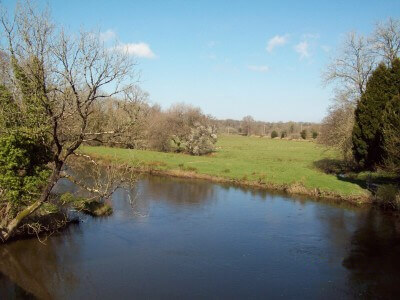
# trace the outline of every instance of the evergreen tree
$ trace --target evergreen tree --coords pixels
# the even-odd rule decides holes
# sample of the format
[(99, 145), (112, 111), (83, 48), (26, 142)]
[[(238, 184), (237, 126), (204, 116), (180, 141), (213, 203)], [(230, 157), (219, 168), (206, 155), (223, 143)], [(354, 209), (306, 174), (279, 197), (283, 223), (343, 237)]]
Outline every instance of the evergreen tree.
[(46, 141), (48, 140), (48, 133), (50, 129), (50, 121), (46, 113), (46, 109), (52, 109), (44, 96), (43, 87), (45, 83), (43, 65), (36, 57), (31, 57), (29, 63), (30, 69), (29, 73), (23, 68), (14, 56), (11, 57), (13, 71), (16, 81), (21, 93), (20, 110), (21, 111), (22, 125), (20, 129), (28, 133), (33, 137), (39, 140)]
[(32, 139), (28, 134), (16, 131), (6, 135), (0, 136), (0, 191), (2, 191), (0, 199), (0, 203), (4, 201), (10, 203), (15, 211), (20, 205), (25, 205), (31, 201), (33, 196), (38, 195), (46, 183), (51, 171), (47, 165), (51, 158), (45, 146)]
[(21, 115), (19, 109), (14, 100), (13, 96), (9, 90), (6, 86), (0, 84), (0, 135), (13, 128), (19, 127), (20, 123)]
[(373, 168), (383, 163), (385, 155), (385, 151), (383, 143), (383, 128), (384, 126), (383, 115), (386, 105), (394, 96), (400, 92), (400, 60), (395, 60), (391, 69), (381, 63), (373, 73), (368, 81), (365, 92), (363, 93), (355, 111), (355, 123), (352, 136), (354, 157), (361, 167), (368, 168)]
[[(44, 99), (40, 86), (40, 77), (34, 77), (30, 78), (23, 69), (18, 64), (16, 59), (12, 56), (12, 63), (13, 73), (21, 93), (14, 96), (5, 85), (0, 85), (0, 197), (0, 203), (9, 203), (15, 213), (20, 207), (28, 204), (40, 194), (41, 190), (47, 182), (50, 172), (48, 165), (52, 158), (51, 144), (48, 136), (49, 128), (44, 109)], [(41, 64), (31, 64), (34, 66)], [(39, 71), (35, 74), (41, 74)], [(11, 217), (15, 217), (12, 213)]]
[(304, 129), (300, 132), (300, 134), (302, 138), (303, 139), (307, 139), (307, 131), (308, 130)]
[(386, 106), (385, 112), (383, 117), (384, 121), (383, 135), (384, 139), (384, 149), (386, 153), (385, 162), (386, 165), (389, 169), (400, 173), (400, 95), (397, 95), (390, 100)]

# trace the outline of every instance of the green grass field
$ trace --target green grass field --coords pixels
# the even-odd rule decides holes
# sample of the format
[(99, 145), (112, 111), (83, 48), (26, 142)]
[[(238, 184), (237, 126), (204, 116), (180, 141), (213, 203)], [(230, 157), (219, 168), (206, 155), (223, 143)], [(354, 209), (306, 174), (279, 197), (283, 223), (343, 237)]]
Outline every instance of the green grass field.
[(289, 185), (295, 183), (300, 183), (308, 189), (318, 188), (322, 191), (344, 196), (356, 196), (367, 195), (366, 191), (356, 184), (338, 179), (335, 175), (328, 175), (319, 170), (314, 166), (314, 162), (326, 158), (334, 158), (338, 156), (334, 152), (312, 142), (270, 139), (255, 137), (233, 136), (221, 136), (217, 144), (217, 151), (210, 156), (193, 156), (176, 153), (163, 153), (154, 151), (125, 149), (104, 147), (91, 147), (87, 146), (81, 149), (86, 153), (115, 160), (119, 162), (137, 164), (138, 162), (157, 170), (177, 170), (190, 171), (215, 177), (255, 182), (261, 182), (279, 185)]

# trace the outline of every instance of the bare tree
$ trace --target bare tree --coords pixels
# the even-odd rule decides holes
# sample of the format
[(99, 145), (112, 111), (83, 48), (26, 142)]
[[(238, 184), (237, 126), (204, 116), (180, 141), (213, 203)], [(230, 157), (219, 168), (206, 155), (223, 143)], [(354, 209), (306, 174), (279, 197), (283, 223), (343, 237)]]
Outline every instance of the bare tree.
[(330, 108), (327, 116), (322, 123), (321, 134), (318, 140), (322, 144), (339, 149), (346, 160), (351, 160), (352, 154), (352, 131), (354, 123), (354, 110), (361, 96), (365, 91), (367, 82), (375, 67), (377, 58), (373, 50), (372, 43), (366, 38), (351, 31), (345, 38), (336, 56), (331, 61), (322, 77), (325, 84), (335, 84), (335, 95), (333, 99), (333, 104)]
[(171, 151), (172, 146), (171, 145), (171, 134), (170, 123), (166, 114), (161, 111), (161, 109), (156, 109), (151, 111), (150, 115), (149, 126), (147, 133), (148, 148), (159, 151), (167, 152)]
[(119, 188), (123, 188), (127, 190), (133, 188), (132, 185), (136, 180), (137, 175), (133, 170), (134, 166), (111, 162), (111, 161), (106, 164), (100, 164), (93, 158), (90, 155), (78, 153), (74, 153), (74, 159), (68, 162), (68, 169), (61, 171), (60, 176), (61, 178), (65, 178), (74, 183), (85, 191), (89, 192), (95, 198), (101, 197), (107, 199)]
[[(124, 97), (125, 101), (129, 102), (130, 98), (126, 97), (133, 87), (135, 76), (135, 61), (126, 53), (119, 52), (116, 48), (112, 49), (106, 48), (96, 33), (82, 31), (75, 35), (66, 32), (51, 22), (50, 16), (47, 11), (38, 13), (29, 2), (17, 6), (13, 18), (9, 19), (7, 13), (3, 13), (0, 20), (5, 34), (2, 47), (23, 72), (29, 82), (35, 83), (35, 92), (39, 100), (37, 104), (41, 114), (39, 123), (43, 134), (50, 138), (50, 144), (52, 153), (51, 166), (51, 174), (40, 196), (21, 209), (0, 231), (0, 236), (3, 241), (11, 237), (21, 222), (49, 200), (50, 193), (58, 180), (64, 176), (62, 169), (83, 142), (97, 139), (101, 136), (112, 136), (118, 134), (124, 126), (118, 126), (106, 132), (94, 132), (90, 130), (93, 120), (92, 115), (95, 105), (103, 99), (114, 97)], [(22, 103), (18, 99), (21, 95), (20, 87), (14, 84), (12, 88), (15, 95), (17, 104)]]
[(244, 116), (241, 123), (242, 132), (248, 136), (252, 134), (254, 129), (255, 121), (253, 117), (251, 116)]
[[(94, 105), (92, 116), (93, 121), (90, 125), (89, 132), (103, 133), (89, 141), (90, 144), (105, 144), (111, 146), (118, 146), (128, 148), (145, 148), (146, 133), (149, 120), (150, 107), (147, 102), (148, 94), (140, 89), (138, 86), (135, 86), (125, 92), (125, 99), (114, 98), (106, 99)], [(113, 134), (108, 133), (113, 132)]]
[(354, 102), (358, 101), (361, 95), (365, 90), (367, 81), (373, 70), (376, 65), (376, 59), (373, 54), (371, 47), (371, 45), (365, 37), (358, 35), (354, 32), (350, 32), (346, 37), (337, 55), (328, 66), (326, 72), (323, 73), (323, 79), (326, 84), (337, 83), (340, 85), (340, 90), (345, 90), (347, 94), (352, 97), (350, 99)]
[(318, 137), (318, 142), (327, 146), (335, 148), (339, 150), (346, 161), (351, 161), (352, 157), (352, 132), (354, 125), (354, 106), (347, 101), (348, 97), (345, 93), (336, 95), (335, 105), (331, 107), (327, 116), (322, 120), (321, 133)]
[(376, 25), (375, 31), (370, 41), (373, 43), (373, 48), (378, 55), (382, 57), (386, 64), (390, 67), (392, 63), (395, 59), (399, 57), (400, 51), (400, 20), (390, 18), (385, 22), (381, 22)]

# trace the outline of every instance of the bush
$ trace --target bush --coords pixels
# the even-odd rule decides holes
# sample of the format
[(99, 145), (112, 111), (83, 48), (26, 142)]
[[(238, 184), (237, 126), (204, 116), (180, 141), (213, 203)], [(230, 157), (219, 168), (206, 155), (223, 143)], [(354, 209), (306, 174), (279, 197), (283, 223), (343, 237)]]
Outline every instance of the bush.
[(281, 134), (281, 138), (286, 138), (287, 136), (287, 132), (286, 131), (282, 131)]
[(212, 126), (204, 126), (199, 123), (194, 124), (190, 134), (187, 138), (185, 145), (185, 151), (193, 155), (203, 155), (214, 151), (214, 146), (217, 141), (217, 136), (215, 130)]
[(60, 197), (61, 205), (67, 205), (83, 213), (93, 216), (108, 216), (112, 214), (113, 210), (111, 206), (104, 202), (99, 199), (89, 199), (81, 197), (77, 197), (69, 193), (65, 193)]
[[(352, 133), (354, 125), (354, 109), (353, 105), (349, 104), (350, 98), (349, 94), (337, 94), (335, 100), (341, 105), (337, 105), (330, 108), (327, 116), (323, 119), (320, 130), (320, 133), (318, 137), (318, 142), (326, 146), (335, 148), (339, 150), (345, 160), (350, 161), (353, 159), (352, 145)], [(342, 105), (343, 102), (347, 104)]]
[(203, 114), (200, 109), (181, 104), (182, 105), (175, 105), (165, 112), (160, 111), (154, 115), (149, 129), (148, 138), (148, 144), (151, 149), (167, 152), (183, 152), (195, 155), (202, 155), (214, 151), (214, 146), (217, 140), (216, 127), (212, 125), (211, 118)]
[(302, 139), (307, 139), (307, 130), (305, 129), (303, 129), (300, 134)]
[(356, 166), (349, 161), (345, 160), (342, 160), (325, 158), (314, 162), (314, 166), (325, 173), (330, 174), (344, 174), (355, 171)]
[(15, 132), (6, 136), (0, 136), (0, 182), (1, 200), (8, 202), (16, 206), (25, 205), (34, 199), (33, 195), (40, 193), (42, 189), (45, 185), (50, 175), (50, 170), (47, 165), (51, 158), (49, 149), (44, 145), (39, 143), (26, 134)]
[(387, 184), (379, 186), (376, 195), (376, 200), (379, 205), (385, 208), (397, 210), (400, 210), (400, 194), (399, 187), (395, 185), (391, 184)]
[(153, 150), (165, 152), (169, 152), (172, 151), (171, 138), (171, 131), (169, 127), (169, 123), (166, 115), (160, 113), (152, 116), (152, 120), (148, 129), (147, 140), (148, 147)]
[(271, 132), (271, 138), (275, 138), (278, 137), (278, 134), (275, 130)]
[(312, 133), (312, 138), (315, 139), (318, 137), (318, 132), (314, 131)]

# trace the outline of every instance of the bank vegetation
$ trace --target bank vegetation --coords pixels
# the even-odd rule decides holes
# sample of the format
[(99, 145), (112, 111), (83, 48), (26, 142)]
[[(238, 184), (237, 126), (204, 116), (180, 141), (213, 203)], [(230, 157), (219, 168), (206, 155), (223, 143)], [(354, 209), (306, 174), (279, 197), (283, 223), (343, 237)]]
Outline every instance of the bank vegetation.
[(332, 105), (322, 124), (319, 142), (327, 146), (335, 148), (342, 153), (342, 161), (332, 161), (329, 169), (335, 169), (334, 164), (341, 164), (340, 172), (345, 173), (367, 171), (382, 175), (379, 177), (398, 178), (385, 184), (384, 180), (378, 183), (374, 183), (371, 175), (369, 187), (374, 195), (377, 203), (386, 208), (400, 210), (400, 194), (399, 190), (400, 180), (400, 107), (400, 20), (390, 18), (386, 21), (376, 24), (374, 31), (370, 36), (365, 36), (352, 32), (348, 34), (323, 74), (325, 84), (334, 84), (335, 92)]

